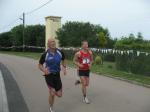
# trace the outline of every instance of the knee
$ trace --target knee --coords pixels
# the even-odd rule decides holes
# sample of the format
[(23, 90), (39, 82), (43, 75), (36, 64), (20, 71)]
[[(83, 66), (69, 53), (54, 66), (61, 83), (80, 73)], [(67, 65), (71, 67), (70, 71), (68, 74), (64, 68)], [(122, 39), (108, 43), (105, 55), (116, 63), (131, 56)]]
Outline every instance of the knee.
[(86, 84), (86, 86), (89, 86), (89, 81), (87, 81)]
[(56, 95), (60, 98), (63, 96), (61, 95)]
[(89, 83), (87, 83), (86, 86), (89, 86)]
[(88, 86), (90, 84), (87, 82), (85, 82), (81, 85), (84, 87)]
[(62, 94), (57, 94), (57, 95), (60, 99), (62, 96)]
[(82, 83), (82, 87), (85, 88), (87, 84), (86, 83)]
[(62, 92), (60, 91), (58, 92), (56, 92), (56, 94), (58, 97), (62, 97)]
[(49, 95), (51, 96), (55, 96), (55, 90), (51, 89), (50, 91), (49, 89)]

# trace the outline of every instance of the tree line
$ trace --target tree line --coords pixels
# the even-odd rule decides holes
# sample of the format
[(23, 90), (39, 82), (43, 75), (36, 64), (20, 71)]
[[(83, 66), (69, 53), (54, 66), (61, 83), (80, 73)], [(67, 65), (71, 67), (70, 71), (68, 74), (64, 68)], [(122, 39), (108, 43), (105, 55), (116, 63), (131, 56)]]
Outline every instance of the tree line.
[[(45, 44), (45, 26), (43, 25), (30, 25), (26, 26), (24, 30), (25, 34), (24, 39), (24, 44), (27, 46), (36, 46), (43, 47)], [(18, 46), (22, 46), (23, 44), (23, 26), (21, 25), (17, 25), (19, 26), (16, 26), (10, 30), (11, 31), (5, 32), (0, 34), (0, 47), (5, 47)]]
[[(88, 22), (79, 22), (73, 21), (75, 22), (67, 22), (56, 32), (57, 34), (57, 38), (59, 41), (61, 47), (78, 47), (81, 45), (81, 41), (84, 40), (85, 40), (89, 41), (89, 45), (90, 47), (103, 48), (107, 48), (114, 49), (112, 48), (121, 49), (132, 49), (149, 50), (150, 48), (150, 41), (144, 39), (142, 35), (143, 34), (139, 32), (136, 37), (134, 34), (130, 34), (130, 35), (126, 37), (122, 37), (118, 39), (116, 38), (113, 39), (110, 34), (108, 29), (103, 27), (100, 25), (95, 25)], [(43, 25), (27, 25), (24, 30), (25, 34), (24, 39), (24, 44), (27, 46), (33, 46), (44, 47), (45, 45), (45, 26)], [(23, 42), (23, 27), (22, 25), (18, 25), (11, 29), (10, 31), (6, 32), (0, 34), (0, 47), (1, 47), (22, 46)]]
[(123, 37), (117, 40), (114, 46), (115, 49), (126, 50), (135, 50), (148, 51), (149, 53), (150, 49), (150, 41), (148, 40), (144, 40), (142, 34), (143, 33), (138, 32), (137, 36), (136, 36), (133, 34), (131, 34), (127, 37)]

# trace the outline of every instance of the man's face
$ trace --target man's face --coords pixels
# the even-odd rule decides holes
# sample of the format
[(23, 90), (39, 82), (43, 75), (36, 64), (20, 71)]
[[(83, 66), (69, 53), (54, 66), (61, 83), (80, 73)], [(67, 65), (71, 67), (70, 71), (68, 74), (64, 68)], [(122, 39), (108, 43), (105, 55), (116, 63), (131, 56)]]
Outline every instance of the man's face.
[(82, 48), (86, 50), (88, 49), (88, 42), (83, 42), (82, 44)]
[(56, 48), (56, 44), (55, 39), (49, 39), (48, 42), (48, 47), (53, 49)]

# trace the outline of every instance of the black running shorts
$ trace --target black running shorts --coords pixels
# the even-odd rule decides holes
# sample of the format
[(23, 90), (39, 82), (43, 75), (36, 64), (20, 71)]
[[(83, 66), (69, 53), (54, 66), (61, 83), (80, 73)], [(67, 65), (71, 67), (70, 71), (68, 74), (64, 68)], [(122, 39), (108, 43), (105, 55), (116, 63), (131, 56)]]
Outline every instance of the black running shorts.
[(45, 76), (45, 79), (47, 84), (50, 90), (51, 89), (55, 89), (56, 92), (62, 89), (62, 84), (60, 76), (60, 73), (58, 72), (56, 73), (50, 73), (50, 74)]
[(91, 70), (79, 70), (79, 76), (84, 76), (89, 77), (90, 71)]

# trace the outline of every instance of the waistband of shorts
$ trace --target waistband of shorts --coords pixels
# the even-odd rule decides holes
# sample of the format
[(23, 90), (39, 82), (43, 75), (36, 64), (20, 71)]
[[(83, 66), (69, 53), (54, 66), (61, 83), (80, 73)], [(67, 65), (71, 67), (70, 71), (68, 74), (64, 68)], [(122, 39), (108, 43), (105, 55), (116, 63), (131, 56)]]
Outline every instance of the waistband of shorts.
[(60, 74), (60, 72), (50, 72), (49, 75), (56, 75)]
[(90, 71), (90, 69), (79, 69), (79, 71)]

